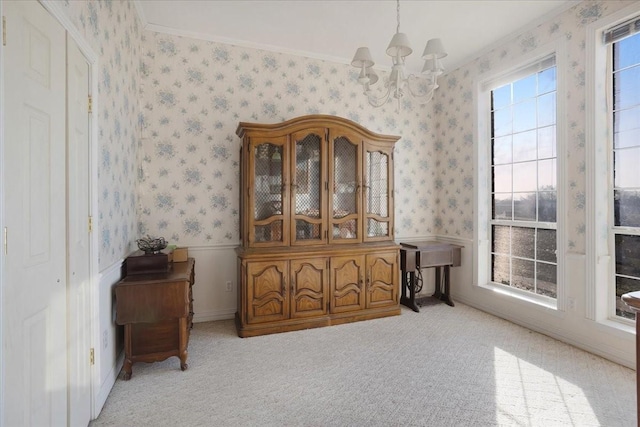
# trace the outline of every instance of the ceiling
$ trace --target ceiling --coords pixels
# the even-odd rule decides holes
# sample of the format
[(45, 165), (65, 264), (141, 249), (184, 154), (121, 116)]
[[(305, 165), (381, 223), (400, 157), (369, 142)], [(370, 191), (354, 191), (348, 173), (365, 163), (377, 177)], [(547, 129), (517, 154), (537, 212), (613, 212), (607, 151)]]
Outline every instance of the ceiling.
[[(376, 63), (376, 68), (389, 69), (391, 60), (384, 52), (396, 29), (396, 2), (392, 0), (365, 1), (341, 0), (279, 0), (242, 0), (228, 1), (206, 0), (135, 0), (146, 29), (249, 47), (293, 54), (348, 64), (359, 46), (368, 46)], [(530, 28), (545, 19), (579, 2), (560, 0), (508, 0), (488, 1), (470, 0), (420, 1), (402, 0), (400, 4), (400, 31), (407, 34), (415, 52), (407, 58), (407, 68), (413, 72), (419, 72), (422, 67), (421, 54), (428, 39), (440, 37), (449, 55), (443, 60), (445, 68), (450, 71), (473, 59), (505, 37)]]

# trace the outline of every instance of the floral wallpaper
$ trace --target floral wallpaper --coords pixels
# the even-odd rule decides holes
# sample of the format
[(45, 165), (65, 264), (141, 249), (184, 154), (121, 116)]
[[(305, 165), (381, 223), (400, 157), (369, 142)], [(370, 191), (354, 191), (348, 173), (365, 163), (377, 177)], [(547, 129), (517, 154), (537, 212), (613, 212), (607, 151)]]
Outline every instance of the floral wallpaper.
[(98, 213), (94, 220), (94, 232), (99, 233), (99, 269), (103, 270), (126, 256), (136, 247), (134, 242), (137, 237), (136, 225), (137, 206), (136, 202), (137, 170), (139, 162), (138, 156), (140, 141), (140, 67), (142, 28), (134, 3), (128, 0), (74, 1), (65, 0), (64, 9), (70, 19), (98, 56), (98, 95), (94, 96), (98, 107), (92, 119), (98, 121)]
[(585, 247), (585, 26), (628, 5), (628, 1), (585, 1), (443, 77), (434, 101), (424, 107), (407, 99), (398, 113), (393, 103), (377, 110), (367, 104), (356, 81), (358, 71), (348, 65), (142, 30), (133, 2), (126, 0), (64, 1), (64, 7), (71, 20), (99, 56), (98, 109), (98, 166), (99, 210), (96, 225), (100, 241), (100, 269), (109, 267), (135, 248), (135, 239), (146, 234), (162, 235), (173, 243), (189, 246), (238, 243), (239, 167), (240, 139), (234, 134), (239, 121), (274, 123), (308, 114), (330, 114), (346, 117), (376, 132), (402, 136), (395, 147), (396, 183), (396, 237), (439, 235), (473, 239), (474, 148), (474, 79), (490, 72), (497, 65), (562, 36), (566, 40), (569, 68), (567, 101), (567, 168), (568, 248), (582, 254)]
[(143, 75), (144, 124), (141, 163), (138, 177), (140, 205), (138, 234), (160, 235), (177, 244), (186, 245), (237, 244), (239, 240), (239, 152), (242, 141), (234, 134), (239, 122), (276, 123), (306, 114), (327, 114), (341, 116), (357, 122), (375, 132), (402, 136), (395, 147), (396, 183), (395, 203), (396, 221), (396, 236), (428, 235), (434, 232), (437, 151), (432, 105), (421, 106), (410, 100), (405, 101), (399, 113), (392, 102), (377, 110), (369, 106), (357, 82), (358, 70), (348, 65), (146, 31), (144, 36)]
[(518, 36), (499, 47), (445, 76), (435, 106), (436, 139), (434, 151), (436, 156), (436, 199), (437, 211), (434, 217), (434, 232), (439, 235), (446, 235), (473, 239), (474, 153), (474, 125), (473, 121), (475, 105), (474, 80), (488, 74), (503, 61), (510, 61), (536, 48), (559, 38), (566, 39), (567, 61), (567, 93), (557, 95), (565, 97), (567, 116), (559, 120), (566, 120), (566, 165), (567, 248), (570, 252), (585, 253), (586, 202), (585, 147), (585, 47), (586, 27), (595, 21), (633, 3), (629, 1), (586, 1), (575, 6), (537, 27)]

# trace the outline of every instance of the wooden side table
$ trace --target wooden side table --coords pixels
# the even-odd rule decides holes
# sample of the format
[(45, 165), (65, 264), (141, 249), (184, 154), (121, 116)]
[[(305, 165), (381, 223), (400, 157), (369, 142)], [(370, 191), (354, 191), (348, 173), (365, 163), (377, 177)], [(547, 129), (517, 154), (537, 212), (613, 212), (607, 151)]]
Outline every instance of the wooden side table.
[[(449, 266), (461, 266), (461, 252), (462, 246), (434, 241), (419, 241), (408, 243), (400, 243), (402, 292), (400, 302), (414, 311), (420, 312), (415, 300), (416, 273), (422, 268), (436, 267), (435, 282), (435, 292), (433, 296), (443, 301), (450, 306), (455, 306), (450, 296), (450, 277)], [(444, 286), (441, 285), (444, 277)]]
[(168, 273), (136, 274), (127, 276), (115, 286), (116, 302), (116, 324), (124, 325), (125, 341), (124, 380), (130, 380), (132, 373), (132, 364), (136, 362), (151, 362), (164, 360), (172, 356), (179, 357), (182, 371), (187, 370), (187, 348), (193, 316), (193, 306), (192, 287), (194, 283), (194, 259), (190, 258), (185, 262), (174, 262)]

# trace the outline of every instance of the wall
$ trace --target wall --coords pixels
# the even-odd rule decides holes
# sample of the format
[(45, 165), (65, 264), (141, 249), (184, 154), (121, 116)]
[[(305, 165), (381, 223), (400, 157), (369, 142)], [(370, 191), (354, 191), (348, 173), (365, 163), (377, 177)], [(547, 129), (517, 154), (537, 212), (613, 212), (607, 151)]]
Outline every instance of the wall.
[[(437, 169), (439, 202), (434, 220), (436, 233), (466, 246), (463, 267), (454, 272), (454, 294), (456, 298), (471, 305), (556, 337), (630, 366), (634, 366), (633, 334), (597, 324), (586, 318), (585, 237), (586, 226), (585, 109), (585, 48), (586, 26), (634, 2), (615, 1), (588, 2), (579, 4), (527, 31), (510, 39), (466, 65), (446, 75), (436, 105), (436, 120), (440, 130), (437, 134), (436, 155), (439, 160)], [(517, 301), (484, 289), (472, 286), (473, 200), (476, 189), (474, 181), (474, 84), (505, 61), (512, 62), (534, 49), (553, 42), (558, 39), (564, 39), (567, 53), (566, 64), (567, 93), (557, 93), (566, 102), (566, 116), (558, 118), (566, 123), (566, 175), (564, 182), (566, 190), (565, 211), (566, 225), (565, 240), (566, 282), (567, 296), (576, 299), (576, 309), (560, 312)]]
[(231, 317), (235, 311), (235, 293), (226, 293), (226, 281), (236, 282), (235, 257), (233, 249), (239, 243), (239, 153), (241, 141), (235, 134), (238, 122), (276, 123), (306, 114), (328, 114), (346, 117), (378, 133), (402, 135), (395, 148), (396, 182), (395, 202), (396, 236), (426, 236), (434, 233), (435, 194), (437, 190), (435, 133), (432, 105), (422, 106), (408, 99), (400, 111), (391, 103), (379, 109), (368, 106), (357, 82), (358, 70), (347, 65), (154, 32), (144, 32), (143, 84), (144, 122), (141, 171), (139, 177), (139, 235), (165, 236), (171, 243), (190, 247), (196, 256), (195, 320), (200, 321)]

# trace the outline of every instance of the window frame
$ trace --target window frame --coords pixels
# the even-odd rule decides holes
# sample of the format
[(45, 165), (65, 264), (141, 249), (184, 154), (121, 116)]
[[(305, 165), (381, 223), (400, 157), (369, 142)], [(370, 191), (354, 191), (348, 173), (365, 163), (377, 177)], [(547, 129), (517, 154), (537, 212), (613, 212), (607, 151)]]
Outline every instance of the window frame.
[[(562, 37), (555, 41), (528, 52), (512, 61), (499, 66), (477, 79), (474, 85), (476, 93), (475, 124), (475, 147), (474, 158), (476, 185), (477, 190), (474, 194), (474, 238), (473, 285), (496, 292), (539, 306), (556, 310), (565, 310), (566, 303), (565, 278), (565, 195), (566, 191), (565, 166), (566, 153), (565, 142), (566, 138), (565, 101), (566, 92), (565, 79), (566, 43)], [(556, 79), (556, 218), (555, 226), (556, 234), (557, 296), (553, 298), (491, 282), (491, 226), (497, 221), (492, 219), (492, 211), (491, 194), (492, 190), (491, 151), (492, 120), (491, 115), (491, 90), (537, 72), (536, 66), (552, 55), (555, 55)], [(540, 221), (533, 221), (527, 225), (533, 226), (546, 223)], [(510, 225), (517, 226), (519, 221), (510, 221)]]
[(586, 112), (586, 141), (588, 149), (586, 153), (587, 209), (586, 252), (586, 317), (599, 323), (626, 331), (633, 331), (634, 321), (616, 315), (615, 248), (615, 231), (624, 231), (625, 227), (615, 226), (613, 199), (613, 123), (612, 92), (613, 88), (612, 75), (612, 43), (603, 42), (603, 32), (640, 14), (640, 4), (635, 3), (589, 25), (586, 32), (586, 66), (585, 70)]

